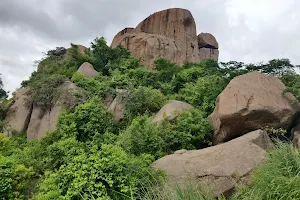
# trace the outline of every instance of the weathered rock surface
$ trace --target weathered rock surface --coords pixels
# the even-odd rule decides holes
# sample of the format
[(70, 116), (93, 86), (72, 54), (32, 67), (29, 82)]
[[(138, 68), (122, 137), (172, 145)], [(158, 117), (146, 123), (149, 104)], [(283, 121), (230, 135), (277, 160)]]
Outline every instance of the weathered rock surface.
[(218, 43), (216, 39), (212, 34), (208, 33), (202, 33), (200, 34), (199, 34), (197, 38), (198, 40), (199, 49), (200, 48), (205, 48), (218, 49), (219, 47)]
[(128, 96), (129, 96), (129, 91), (127, 90), (122, 89), (118, 89), (116, 90), (117, 94), (113, 101), (108, 108), (108, 110), (110, 110), (112, 112), (115, 119), (115, 120), (119, 122), (120, 121), (124, 118), (125, 114), (125, 108)]
[(195, 62), (199, 61), (198, 55), (199, 55), (197, 47), (198, 42), (197, 41), (196, 25), (193, 17), (190, 11), (184, 9), (176, 8), (172, 8), (174, 9), (169, 9), (157, 12), (151, 15), (140, 23), (134, 30), (138, 32), (143, 32), (145, 33), (162, 35), (175, 41), (175, 43), (182, 52), (180, 59), (182, 63), (185, 61)]
[(146, 66), (152, 66), (155, 60), (160, 57), (178, 62), (180, 62), (181, 52), (172, 39), (167, 38), (167, 37), (155, 34), (137, 33), (133, 33), (131, 34), (126, 34), (122, 37), (116, 40), (117, 44), (112, 44), (113, 47), (119, 46), (125, 48), (129, 50), (133, 56), (141, 58), (142, 63)]
[(63, 107), (64, 101), (77, 101), (73, 99), (76, 99), (72, 95), (68, 95), (68, 99), (63, 99), (64, 95), (69, 92), (71, 92), (79, 88), (73, 83), (71, 82), (65, 82), (64, 84), (60, 86), (61, 94), (62, 94), (60, 98), (58, 99), (56, 104), (50, 109), (44, 109), (33, 104), (33, 108), (28, 127), (27, 132), (27, 139), (30, 140), (40, 139), (41, 137), (45, 136), (47, 132), (53, 131), (56, 127), (58, 120), (60, 114)]
[(32, 107), (26, 105), (26, 98), (27, 98), (25, 94), (26, 92), (26, 88), (22, 88), (16, 92), (15, 97), (15, 101), (8, 111), (5, 121), (4, 134), (7, 136), (11, 136), (14, 131), (20, 132), (25, 131), (26, 131), (29, 121), (32, 110)]
[(277, 128), (288, 128), (294, 119), (295, 114), (299, 111), (299, 106), (291, 104), (291, 101), (295, 100), (295, 97), (289, 93), (283, 94), (285, 86), (278, 78), (257, 72), (253, 72), (236, 77), (232, 80), (218, 97), (216, 103), (216, 107), (213, 113), (208, 117), (214, 128), (213, 144), (218, 144), (242, 135), (250, 131), (256, 130), (266, 126)]
[(127, 33), (131, 33), (134, 32), (134, 28), (126, 28), (120, 31), (120, 32), (115, 35), (112, 41), (112, 45), (113, 44), (119, 43), (116, 41), (119, 41), (122, 36)]
[(257, 164), (264, 160), (268, 154), (265, 149), (271, 148), (273, 145), (267, 133), (261, 130), (257, 130), (223, 144), (199, 150), (192, 150), (188, 151), (184, 150), (175, 152), (176, 154), (166, 156), (154, 162), (153, 165), (156, 168), (163, 169), (166, 173), (171, 182), (175, 182), (179, 184), (193, 183), (197, 186), (208, 188), (213, 194), (215, 196), (222, 194), (228, 195), (234, 190), (239, 183), (243, 182), (247, 182), (250, 174)]
[(200, 48), (199, 51), (200, 60), (211, 59), (218, 60), (219, 55), (219, 51), (218, 49), (208, 48)]
[(206, 50), (201, 52), (206, 54), (202, 55), (199, 51), (198, 38), (196, 32), (196, 25), (193, 17), (189, 10), (174, 8), (157, 12), (151, 15), (140, 23), (138, 25), (135, 29), (131, 28), (127, 28), (121, 31), (115, 36), (111, 45), (114, 48), (119, 46), (128, 49), (134, 56), (142, 58), (143, 64), (149, 67), (153, 67), (153, 61), (160, 57), (170, 60), (179, 64), (183, 64), (185, 62), (198, 62), (202, 59), (211, 58), (218, 59), (218, 44), (215, 38), (210, 34), (204, 34), (201, 45), (205, 42), (211, 44), (202, 47), (213, 49), (215, 50), (208, 54)]
[(93, 77), (97, 76), (98, 74), (98, 73), (90, 63), (86, 62), (82, 64), (77, 71), (78, 72), (84, 75), (86, 78), (91, 79)]
[(153, 122), (158, 122), (164, 120), (165, 118), (169, 120), (172, 120), (179, 116), (181, 113), (187, 110), (193, 109), (195, 108), (191, 105), (187, 103), (179, 101), (173, 100), (172, 100), (161, 108), (159, 112), (157, 113), (155, 117), (152, 121)]

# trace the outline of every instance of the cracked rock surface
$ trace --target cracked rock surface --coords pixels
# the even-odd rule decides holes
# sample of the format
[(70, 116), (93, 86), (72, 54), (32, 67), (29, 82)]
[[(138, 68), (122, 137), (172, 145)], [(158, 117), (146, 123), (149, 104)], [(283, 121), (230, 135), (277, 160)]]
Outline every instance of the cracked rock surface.
[(206, 188), (212, 191), (213, 195), (217, 196), (220, 194), (229, 195), (236, 187), (241, 182), (247, 182), (249, 175), (256, 165), (262, 161), (268, 156), (267, 149), (272, 147), (273, 145), (267, 133), (261, 130), (256, 130), (226, 143), (199, 150), (182, 151), (182, 152), (166, 156), (154, 162), (153, 165), (156, 168), (163, 169), (167, 174), (169, 179), (174, 182), (185, 185), (188, 183), (193, 183), (193, 185)]

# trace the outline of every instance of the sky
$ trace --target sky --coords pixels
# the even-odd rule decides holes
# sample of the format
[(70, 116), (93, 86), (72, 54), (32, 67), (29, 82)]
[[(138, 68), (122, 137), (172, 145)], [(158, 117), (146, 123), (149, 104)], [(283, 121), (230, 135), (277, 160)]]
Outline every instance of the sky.
[(300, 0), (150, 0), (63, 0), (0, 0), (0, 71), (5, 89), (12, 92), (19, 87), (22, 80), (28, 79), (31, 73), (38, 67), (34, 65), (34, 61), (39, 60), (43, 57), (42, 53), (59, 46), (70, 47), (70, 43), (80, 44), (89, 47), (90, 42), (97, 37), (103, 36), (109, 44), (116, 33), (126, 27), (134, 27), (141, 21), (153, 13), (168, 8), (184, 8), (190, 10), (196, 22), (198, 33), (205, 32), (212, 33), (219, 42), (220, 50), (219, 61), (228, 61), (233, 60), (248, 63), (253, 63), (266, 61), (276, 58), (289, 58), (293, 64), (300, 64), (300, 55), (298, 48), (300, 44)]

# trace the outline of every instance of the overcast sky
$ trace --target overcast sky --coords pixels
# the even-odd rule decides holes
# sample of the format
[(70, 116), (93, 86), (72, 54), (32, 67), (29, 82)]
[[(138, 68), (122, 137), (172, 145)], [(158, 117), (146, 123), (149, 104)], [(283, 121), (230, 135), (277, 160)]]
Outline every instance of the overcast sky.
[(87, 46), (94, 38), (102, 36), (106, 38), (109, 44), (116, 33), (125, 27), (135, 27), (138, 23), (151, 14), (159, 10), (176, 7), (190, 9), (195, 19), (198, 33), (203, 32), (210, 32), (217, 38), (220, 48), (220, 61), (228, 61), (233, 60), (247, 62), (254, 62), (267, 61), (274, 58), (289, 58), (293, 64), (300, 64), (300, 0), (150, 0), (63, 0), (0, 0), (0, 71), (6, 90), (13, 91), (20, 86), (21, 81), (28, 78), (36, 68), (33, 63), (42, 57), (42, 53), (59, 46), (69, 47), (70, 42)]

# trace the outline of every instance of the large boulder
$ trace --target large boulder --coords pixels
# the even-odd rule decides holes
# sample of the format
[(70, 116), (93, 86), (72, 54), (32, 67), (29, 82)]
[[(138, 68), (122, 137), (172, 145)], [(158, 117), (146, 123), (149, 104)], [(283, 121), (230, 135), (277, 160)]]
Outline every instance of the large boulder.
[(90, 63), (86, 62), (82, 64), (77, 71), (78, 72), (84, 75), (86, 78), (91, 79), (93, 77), (97, 76), (98, 74), (98, 73)]
[(174, 154), (166, 156), (154, 162), (153, 166), (165, 171), (170, 181), (179, 185), (186, 185), (192, 183), (196, 187), (198, 186), (202, 188), (209, 189), (215, 197), (221, 194), (228, 195), (233, 192), (236, 187), (241, 183), (245, 183), (249, 182), (249, 176), (254, 168), (268, 156), (267, 149), (272, 147), (273, 145), (267, 133), (261, 130), (257, 130), (223, 144), (199, 150), (193, 150), (187, 151), (182, 150), (174, 153)]
[(153, 67), (153, 61), (159, 57), (174, 61), (179, 64), (183, 64), (185, 62), (199, 62), (199, 51), (197, 38), (195, 21), (190, 11), (183, 9), (175, 8), (173, 9), (169, 9), (154, 13), (144, 20), (134, 29), (131, 28), (122, 30), (115, 36), (111, 45), (114, 48), (119, 46), (128, 49), (134, 56), (142, 58), (143, 64), (149, 67)]
[(21, 88), (16, 92), (15, 96), (15, 100), (11, 107), (10, 107), (6, 116), (4, 129), (4, 133), (7, 137), (12, 135), (14, 131), (21, 132), (22, 132), (26, 131), (27, 127), (28, 126), (32, 110), (32, 106), (28, 105), (26, 105), (26, 100), (27, 96), (25, 94), (27, 89), (25, 88)]
[(187, 110), (193, 109), (195, 108), (191, 105), (187, 103), (179, 101), (173, 100), (172, 100), (161, 108), (157, 114), (156, 113), (154, 120), (153, 118), (152, 122), (159, 122), (165, 119), (172, 120), (179, 116), (181, 113)]
[(115, 121), (119, 122), (120, 121), (125, 117), (125, 112), (127, 100), (129, 95), (129, 91), (124, 89), (117, 89), (116, 91), (117, 95), (116, 96), (108, 108), (108, 110), (110, 110), (112, 112), (115, 119)]
[(176, 45), (173, 40), (163, 36), (157, 34), (137, 33), (133, 33), (129, 34), (126, 34), (119, 38), (114, 41), (116, 42), (112, 44), (112, 47), (116, 47), (118, 46), (129, 50), (133, 56), (140, 58), (142, 62), (145, 66), (152, 67), (155, 60), (160, 57), (177, 62), (180, 62), (180, 58), (182, 53)]
[(250, 131), (256, 130), (267, 126), (275, 128), (289, 128), (295, 116), (299, 111), (299, 107), (290, 103), (296, 99), (291, 93), (284, 93), (285, 86), (278, 78), (258, 72), (253, 72), (235, 77), (218, 97), (216, 103), (216, 107), (212, 114), (208, 117), (214, 128), (213, 144), (218, 144), (242, 135)]
[(216, 39), (212, 34), (208, 33), (200, 33), (197, 38), (198, 40), (199, 49), (200, 48), (207, 48), (218, 49), (219, 47), (218, 43)]
[(218, 61), (219, 53), (219, 49), (218, 51), (219, 46), (217, 41), (215, 37), (212, 34), (208, 33), (202, 33), (197, 36), (198, 41), (199, 53), (200, 60), (211, 59)]
[(196, 25), (193, 17), (190, 11), (185, 9), (175, 8), (164, 10), (155, 13), (151, 15), (141, 22), (139, 24), (134, 30), (138, 32), (143, 32), (145, 33), (162, 35), (175, 41), (175, 43), (182, 52), (180, 60), (182, 64), (184, 61), (195, 62), (199, 61), (199, 55), (197, 46), (198, 46), (197, 36), (196, 29)]
[(27, 131), (27, 138), (28, 140), (32, 140), (39, 139), (46, 135), (47, 132), (53, 131), (56, 127), (58, 120), (60, 114), (65, 104), (66, 103), (70, 104), (70, 102), (74, 102), (78, 100), (72, 95), (75, 90), (78, 90), (77, 86), (73, 83), (67, 81), (59, 87), (59, 97), (55, 105), (52, 107), (48, 109), (42, 108), (38, 106), (34, 105), (33, 106), (32, 114), (31, 114), (29, 123)]

